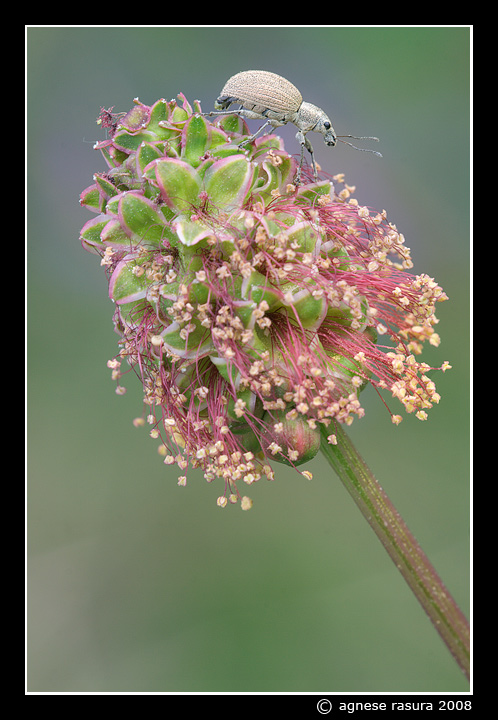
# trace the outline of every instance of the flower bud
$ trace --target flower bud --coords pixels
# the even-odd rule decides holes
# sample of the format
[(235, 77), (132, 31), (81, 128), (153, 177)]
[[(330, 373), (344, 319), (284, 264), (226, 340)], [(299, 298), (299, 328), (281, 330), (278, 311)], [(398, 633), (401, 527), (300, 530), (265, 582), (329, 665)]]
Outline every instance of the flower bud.
[(299, 414), (295, 419), (287, 419), (286, 413), (282, 412), (266, 413), (263, 417), (263, 422), (267, 427), (272, 429), (271, 433), (264, 434), (261, 440), (262, 450), (267, 456), (276, 461), (287, 465), (298, 466), (312, 460), (320, 449), (320, 432), (316, 423)]

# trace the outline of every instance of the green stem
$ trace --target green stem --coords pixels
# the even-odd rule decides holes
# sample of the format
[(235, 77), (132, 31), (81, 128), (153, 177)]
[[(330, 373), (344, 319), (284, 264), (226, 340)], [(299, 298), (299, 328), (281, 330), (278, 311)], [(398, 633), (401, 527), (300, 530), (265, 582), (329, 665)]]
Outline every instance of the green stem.
[(322, 426), (321, 451), (342, 481), (426, 612), (445, 643), (468, 679), (470, 674), (470, 639), (468, 622), (447, 590), (427, 557), (408, 528), (340, 425), (336, 423), (335, 433), (337, 440), (337, 445), (328, 444), (327, 437), (332, 431)]

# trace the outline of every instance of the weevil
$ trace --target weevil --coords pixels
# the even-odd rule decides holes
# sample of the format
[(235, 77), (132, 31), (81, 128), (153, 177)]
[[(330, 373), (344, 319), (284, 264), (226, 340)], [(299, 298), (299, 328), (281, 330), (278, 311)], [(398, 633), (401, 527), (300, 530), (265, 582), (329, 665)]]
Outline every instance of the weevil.
[[(256, 70), (240, 72), (229, 78), (214, 104), (216, 109), (205, 116), (235, 114), (250, 119), (267, 120), (256, 132), (239, 144), (243, 145), (253, 140), (269, 125), (276, 127), (282, 126), (290, 122), (298, 128), (296, 138), (301, 146), (301, 156), (295, 182), (299, 184), (304, 158), (304, 148), (310, 153), (315, 182), (318, 178), (313, 148), (306, 134), (311, 131), (322, 133), (325, 144), (331, 147), (335, 146), (338, 139), (342, 142), (346, 142), (337, 136), (329, 118), (321, 108), (304, 101), (300, 92), (291, 82), (272, 72)], [(236, 111), (227, 110), (232, 103), (240, 103), (240, 108)], [(380, 155), (382, 154), (372, 150), (365, 150)], [(379, 138), (356, 138), (377, 140)], [(340, 137), (356, 137), (348, 135)]]

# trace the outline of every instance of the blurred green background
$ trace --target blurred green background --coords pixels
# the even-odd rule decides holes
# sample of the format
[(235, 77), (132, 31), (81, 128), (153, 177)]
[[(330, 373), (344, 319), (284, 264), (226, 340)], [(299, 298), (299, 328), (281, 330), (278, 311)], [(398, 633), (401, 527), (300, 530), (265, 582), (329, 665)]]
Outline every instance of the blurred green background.
[[(81, 250), (77, 235), (91, 213), (79, 207), (78, 196), (105, 163), (91, 145), (105, 135), (95, 122), (101, 106), (127, 111), (136, 95), (147, 104), (182, 93), (208, 110), (229, 76), (244, 69), (271, 69), (295, 83), (305, 98), (326, 110), (339, 134), (378, 135), (383, 159), (341, 145), (329, 150), (318, 135), (312, 137), (318, 163), (329, 173), (344, 172), (360, 203), (388, 211), (412, 251), (416, 271), (433, 275), (451, 298), (439, 307), (441, 347), (428, 349), (426, 361), (438, 365), (447, 358), (454, 369), (435, 378), (442, 400), (424, 424), (409, 416), (397, 428), (371, 388), (361, 396), (367, 414), (349, 433), (465, 613), (469, 613), (469, 29), (464, 27), (59, 27), (27, 28), (28, 152), (28, 692), (444, 692), (468, 690), (466, 681), (375, 536), (336, 477), (320, 457), (305, 467), (315, 475), (310, 483), (293, 470), (277, 465), (277, 480), (252, 486), (253, 510), (215, 506), (221, 488), (206, 483), (199, 471), (190, 471), (186, 489), (177, 487), (178, 469), (164, 466), (146, 429), (134, 429), (132, 420), (142, 409), (139, 381), (128, 375), (126, 396), (117, 397), (105, 362), (118, 351), (104, 274), (97, 258)], [(280, 129), (288, 150), (299, 153), (293, 125)]]

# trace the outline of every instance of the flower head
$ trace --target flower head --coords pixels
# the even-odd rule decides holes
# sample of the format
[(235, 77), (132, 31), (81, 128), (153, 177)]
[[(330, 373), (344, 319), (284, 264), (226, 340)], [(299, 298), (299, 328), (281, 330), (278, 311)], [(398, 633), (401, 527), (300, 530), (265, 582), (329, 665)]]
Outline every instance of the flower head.
[(180, 94), (178, 102), (161, 100), (149, 107), (137, 101), (131, 112), (119, 116), (103, 109), (100, 119), (110, 138), (97, 144), (109, 169), (94, 176), (94, 183), (81, 194), (81, 203), (97, 214), (81, 230), (82, 247), (99, 255), (109, 278), (109, 296), (115, 302), (114, 325), (120, 337), (121, 352), (109, 363), (120, 394), (126, 366), (135, 370), (142, 381), (147, 420), (167, 465), (176, 464), (180, 470), (179, 485), (185, 485), (188, 466), (201, 468), (207, 481), (224, 480), (224, 490), (217, 503), (222, 506), (240, 499), (244, 510), (252, 504), (247, 497), (240, 498), (240, 485), (274, 477), (271, 460), (299, 467), (319, 451), (321, 427), (326, 429), (333, 444), (335, 422), (349, 424), (364, 413), (358, 394), (369, 383), (392, 394), (407, 411), (425, 420), (426, 410), (439, 400), (429, 366), (418, 359), (425, 341), (437, 346), (435, 304), (447, 298), (440, 286), (428, 275), (411, 275), (412, 262), (403, 237), (385, 215), (360, 206), (342, 176), (296, 187), (293, 183), (297, 165), (276, 135), (267, 135), (239, 147), (249, 129), (237, 115), (210, 122)]

